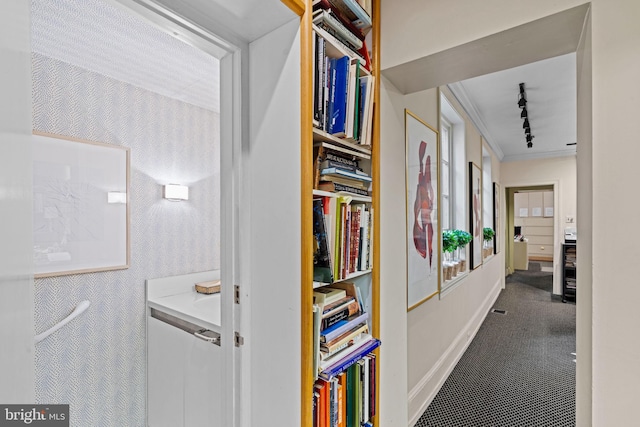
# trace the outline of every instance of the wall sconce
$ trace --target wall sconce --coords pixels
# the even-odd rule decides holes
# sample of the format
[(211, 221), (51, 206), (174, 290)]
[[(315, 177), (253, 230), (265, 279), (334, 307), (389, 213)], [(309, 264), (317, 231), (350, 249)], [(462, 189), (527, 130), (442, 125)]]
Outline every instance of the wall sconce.
[(168, 184), (163, 186), (163, 198), (172, 201), (177, 201), (188, 200), (189, 192), (189, 187), (187, 186), (176, 184)]

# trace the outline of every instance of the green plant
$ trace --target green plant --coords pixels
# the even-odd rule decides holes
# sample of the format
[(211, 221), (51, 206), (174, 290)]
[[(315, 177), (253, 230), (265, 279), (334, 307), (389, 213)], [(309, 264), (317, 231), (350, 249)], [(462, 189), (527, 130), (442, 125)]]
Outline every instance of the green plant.
[(444, 252), (449, 253), (453, 252), (458, 246), (458, 239), (456, 235), (453, 230), (444, 230), (442, 235), (443, 249)]
[(483, 229), (483, 236), (484, 240), (490, 240), (494, 238), (495, 232), (492, 228), (486, 227), (484, 228)]
[(470, 243), (472, 239), (472, 235), (466, 231), (457, 229), (456, 229), (452, 232), (456, 235), (458, 244), (457, 248), (461, 248), (465, 246), (469, 243)]

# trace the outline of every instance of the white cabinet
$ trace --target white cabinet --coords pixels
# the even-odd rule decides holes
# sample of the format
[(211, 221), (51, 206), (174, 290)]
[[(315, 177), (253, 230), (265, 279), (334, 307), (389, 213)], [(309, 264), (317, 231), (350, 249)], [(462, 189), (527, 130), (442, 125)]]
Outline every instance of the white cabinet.
[(149, 316), (147, 329), (148, 367), (148, 427), (221, 427), (220, 412), (221, 350), (219, 346), (203, 340), (178, 328)]

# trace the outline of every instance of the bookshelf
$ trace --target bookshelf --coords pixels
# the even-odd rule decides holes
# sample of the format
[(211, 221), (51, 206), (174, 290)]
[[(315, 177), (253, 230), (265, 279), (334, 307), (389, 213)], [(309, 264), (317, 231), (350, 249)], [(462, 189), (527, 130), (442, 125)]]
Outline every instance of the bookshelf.
[[(328, 4), (325, 0), (307, 0), (301, 19), (302, 93), (301, 141), (302, 147), (302, 215), (301, 370), (301, 426), (318, 426), (349, 425), (375, 426), (379, 392), (379, 276), (378, 223), (375, 213), (379, 211), (379, 189), (377, 183), (379, 172), (378, 146), (379, 142), (378, 114), (379, 92), (376, 80), (379, 76), (379, 0), (369, 1), (372, 25), (365, 39), (369, 55), (366, 59), (363, 48), (359, 53), (347, 42), (340, 41), (337, 33), (319, 25), (319, 3)], [(343, 57), (342, 64), (347, 70), (345, 94), (346, 115), (344, 128), (329, 123), (327, 117), (331, 93), (321, 95), (318, 70), (320, 66), (325, 72), (323, 89), (330, 91), (331, 78), (326, 75)], [(340, 320), (330, 319), (323, 300), (317, 294), (344, 289), (343, 302), (336, 301), (340, 310), (347, 305), (356, 311), (344, 311), (346, 317)], [(349, 170), (347, 176), (329, 173), (332, 167)], [(319, 256), (318, 247), (326, 248), (327, 256)], [(318, 52), (322, 52), (327, 59), (319, 61)], [(325, 228), (322, 234), (318, 232), (319, 223)], [(318, 270), (318, 265), (325, 266), (321, 275)], [(359, 90), (353, 95), (354, 82)], [(319, 43), (323, 43), (323, 50), (319, 50)], [(321, 276), (331, 271), (330, 277)], [(348, 124), (350, 111), (354, 112)], [(334, 329), (341, 333), (340, 340)]]

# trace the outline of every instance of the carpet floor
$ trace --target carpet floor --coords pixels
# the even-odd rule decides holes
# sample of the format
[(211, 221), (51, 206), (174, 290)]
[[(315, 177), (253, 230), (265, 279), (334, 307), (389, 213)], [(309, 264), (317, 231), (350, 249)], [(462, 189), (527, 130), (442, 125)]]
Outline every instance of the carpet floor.
[(493, 309), (505, 310), (507, 314), (488, 313), (476, 336), (435, 398), (417, 423), (416, 427), (566, 427), (575, 425), (575, 356), (571, 354), (575, 349), (575, 304), (563, 304), (560, 297), (552, 296), (552, 274), (533, 267), (528, 271), (518, 271), (507, 278), (506, 286), (497, 299)]

